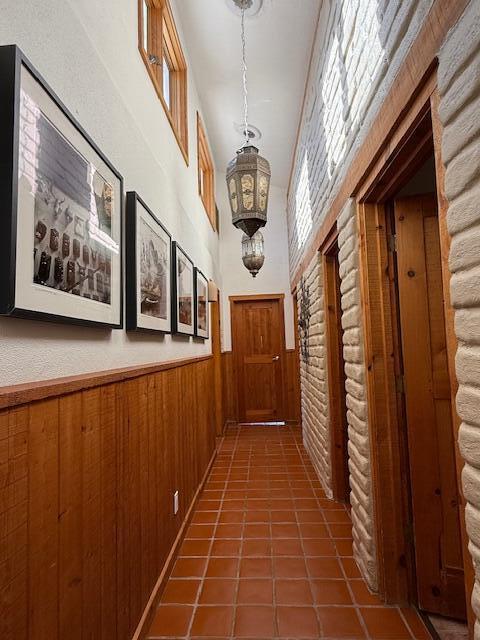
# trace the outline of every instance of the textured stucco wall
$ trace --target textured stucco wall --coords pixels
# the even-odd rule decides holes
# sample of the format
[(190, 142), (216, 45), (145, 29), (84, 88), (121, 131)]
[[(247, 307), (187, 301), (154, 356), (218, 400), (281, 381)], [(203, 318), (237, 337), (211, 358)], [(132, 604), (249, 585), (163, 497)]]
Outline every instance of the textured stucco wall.
[(291, 274), (295, 273), (302, 258), (303, 251), (322, 222), (355, 154), (364, 140), (377, 112), (392, 85), (404, 58), (416, 36), (434, 0), (325, 0), (322, 5), (311, 65), (288, 199), (289, 252)]
[[(124, 178), (125, 190), (137, 190), (142, 197), (207, 276), (219, 280), (218, 236), (212, 229), (198, 194), (197, 169), (196, 110), (202, 110), (191, 73), (188, 81), (189, 167), (185, 162), (138, 51), (137, 2), (130, 0), (24, 0), (18, 1), (0, 0), (0, 44), (18, 44)], [(1, 318), (0, 323), (0, 386), (5, 385), (205, 354), (211, 351), (209, 341), (202, 343), (168, 336), (164, 338), (91, 328), (75, 327), (15, 319)], [(184, 41), (184, 52), (188, 60), (188, 47)]]
[(346, 204), (337, 221), (339, 233), (338, 239), (341, 289), (342, 322), (346, 383), (345, 381), (348, 429), (348, 445), (350, 480), (354, 546), (354, 555), (370, 587), (375, 591), (377, 587), (377, 576), (376, 553), (374, 533), (374, 516), (370, 464), (370, 449), (367, 416), (367, 395), (364, 357), (359, 265), (359, 244), (356, 220), (356, 202), (351, 198)]
[[(432, 0), (324, 0), (316, 36), (287, 205), (289, 241), (290, 273), (294, 274), (312, 237), (324, 219), (354, 156), (362, 142), (432, 4)], [(372, 589), (377, 589), (377, 577), (366, 397), (360, 305), (360, 291), (354, 202), (349, 200), (339, 219), (344, 347), (349, 433), (349, 461), (355, 558)], [(315, 339), (321, 352), (307, 373), (302, 366), (302, 414), (306, 444), (322, 482), (328, 491), (331, 487), (327, 385), (324, 347), (323, 294), (319, 283), (316, 302), (321, 306), (321, 318), (315, 326)], [(317, 279), (322, 281), (317, 257), (314, 262)], [(303, 276), (312, 278), (312, 264)]]
[[(355, 201), (351, 198), (346, 204), (338, 220), (339, 265), (340, 269), (343, 343), (348, 430), (348, 448), (354, 546), (354, 556), (364, 576), (372, 590), (377, 590), (377, 573), (373, 502), (370, 468), (370, 449), (367, 416), (367, 399), (360, 292), (359, 251)], [(328, 374), (326, 354), (325, 302), (324, 298), (322, 258), (318, 252), (302, 276), (309, 292), (310, 300), (309, 360), (308, 364), (301, 361), (302, 422), (304, 443), (327, 495), (332, 497), (331, 472), (331, 436), (328, 397)], [(299, 313), (301, 288), (298, 292)]]
[[(327, 496), (332, 497), (331, 474), (331, 441), (330, 437), (325, 336), (324, 291), (321, 255), (317, 253), (304, 274), (304, 286), (308, 288), (310, 316), (310, 320), (308, 340), (309, 354), (308, 362), (301, 361), (300, 367), (301, 381), (301, 403), (303, 436), (304, 444), (310, 456)], [(299, 288), (297, 301), (300, 315), (301, 293)]]
[(480, 148), (480, 2), (473, 0), (447, 39), (439, 54), (438, 85), (440, 96), (439, 114), (444, 128), (442, 142), (443, 161), (446, 167), (445, 186), (449, 204), (447, 222), (452, 239), (450, 257), (452, 303), (455, 309), (455, 329), (459, 344), (456, 359), (456, 369), (459, 385), (457, 397), (457, 409), (462, 422), (459, 435), (460, 448), (465, 461), (463, 473), (463, 489), (467, 502), (466, 517), (467, 529), (470, 541), (469, 548), (474, 560), (476, 579), (472, 601), (477, 620), (474, 639), (480, 640), (480, 527)]

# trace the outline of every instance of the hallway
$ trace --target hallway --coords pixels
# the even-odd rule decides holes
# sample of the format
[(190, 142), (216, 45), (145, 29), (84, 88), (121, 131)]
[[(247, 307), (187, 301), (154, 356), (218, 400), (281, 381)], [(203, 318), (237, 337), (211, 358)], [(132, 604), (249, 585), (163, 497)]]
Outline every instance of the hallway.
[(369, 593), (352, 557), (351, 520), (345, 507), (326, 498), (302, 442), (301, 430), (296, 427), (243, 427), (229, 427), (222, 441), (215, 461), (153, 621), (148, 638), (277, 638), (304, 639), (308, 638), (426, 639), (431, 637), (413, 610), (382, 606), (377, 598)]

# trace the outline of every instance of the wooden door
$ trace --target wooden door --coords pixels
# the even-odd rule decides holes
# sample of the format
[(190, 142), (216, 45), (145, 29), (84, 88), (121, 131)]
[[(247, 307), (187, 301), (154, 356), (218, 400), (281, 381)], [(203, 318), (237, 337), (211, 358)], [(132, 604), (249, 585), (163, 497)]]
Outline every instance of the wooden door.
[(323, 256), (324, 276), (324, 288), (326, 315), (327, 356), (329, 399), (329, 407), (331, 430), (332, 460), (332, 486), (335, 499), (348, 503), (350, 494), (348, 460), (348, 431), (345, 380), (345, 365), (343, 355), (343, 332), (341, 324), (342, 317), (340, 283), (338, 252), (338, 246), (336, 242), (331, 249)]
[(284, 377), (283, 373), (285, 348), (283, 302), (282, 298), (269, 299), (259, 299), (232, 300), (233, 355), (235, 364), (238, 399), (239, 422), (284, 421)]
[(465, 618), (466, 606), (463, 570), (459, 499), (455, 465), (455, 455), (451, 409), (451, 390), (448, 368), (442, 281), (442, 271), (436, 199), (433, 194), (395, 200), (394, 204), (397, 251), (398, 283), (409, 457), (418, 602), (420, 609), (457, 618)]

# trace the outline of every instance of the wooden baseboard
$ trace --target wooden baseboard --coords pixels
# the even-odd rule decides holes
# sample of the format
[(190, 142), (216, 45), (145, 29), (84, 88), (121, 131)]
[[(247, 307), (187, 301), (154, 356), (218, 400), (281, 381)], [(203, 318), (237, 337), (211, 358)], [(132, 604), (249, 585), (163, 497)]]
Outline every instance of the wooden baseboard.
[(198, 487), (166, 561), (163, 569), (156, 583), (145, 608), (132, 640), (143, 640), (148, 632), (160, 597), (171, 573), (181, 545), (184, 539), (187, 528), (192, 518), (195, 507), (199, 498), (200, 494), (204, 487), (212, 466), (217, 455), (217, 450), (215, 450), (212, 455), (204, 475)]

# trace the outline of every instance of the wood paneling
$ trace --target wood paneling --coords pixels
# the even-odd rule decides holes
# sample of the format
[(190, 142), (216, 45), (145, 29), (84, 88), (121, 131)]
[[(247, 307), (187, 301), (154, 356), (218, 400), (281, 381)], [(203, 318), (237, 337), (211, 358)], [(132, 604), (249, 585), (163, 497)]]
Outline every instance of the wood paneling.
[[(47, 399), (38, 399), (40, 385), (33, 386), (37, 401), (0, 410), (0, 636), (3, 640), (84, 638), (129, 640), (134, 633), (184, 521), (215, 449), (213, 358), (199, 358), (135, 374), (130, 368), (127, 378), (112, 382), (112, 373), (105, 374), (106, 383), (66, 392), (69, 383), (62, 381), (44, 384)], [(20, 394), (11, 390), (3, 395), (13, 405), (13, 398), (30, 397), (26, 385)], [(173, 491), (180, 490), (180, 513), (173, 515)], [(74, 386), (81, 387), (81, 379), (74, 378)]]
[[(0, 388), (0, 409), (17, 406), (52, 397), (57, 397), (71, 393), (113, 383), (121, 382), (142, 376), (180, 367), (192, 363), (192, 359), (181, 359), (142, 366), (133, 366), (110, 370), (29, 383)], [(210, 359), (212, 356), (203, 356), (195, 359), (197, 363), (203, 360)]]
[(300, 422), (301, 418), (300, 399), (300, 370), (299, 355), (297, 349), (287, 349), (286, 352), (286, 410), (286, 421), (296, 422)]
[(223, 403), (222, 363), (221, 342), (220, 307), (220, 302), (218, 300), (212, 302), (210, 307), (211, 311), (211, 333), (214, 376), (215, 415), (216, 435), (218, 436), (222, 435), (223, 429), (225, 423)]
[[(301, 418), (300, 401), (300, 371), (298, 350), (294, 349), (286, 349), (285, 381), (286, 413), (286, 420), (290, 422), (300, 422)], [(233, 366), (234, 367), (232, 351), (222, 352), (222, 373), (223, 407), (224, 422), (238, 422), (237, 399)]]
[(414, 527), (418, 604), (422, 610), (462, 619), (466, 612), (459, 507), (451, 410), (451, 393), (447, 357), (439, 231), (436, 198), (433, 193), (394, 200), (397, 245), (398, 284), (403, 356), (411, 488)]
[(368, 398), (368, 417), (370, 440), (372, 485), (374, 497), (379, 590), (387, 603), (407, 603), (409, 596), (409, 577), (405, 561), (408, 546), (404, 508), (404, 495), (405, 487), (402, 470), (400, 433), (398, 427), (394, 361), (394, 350), (387, 243), (385, 207), (373, 204), (360, 204), (359, 209), (360, 261), (363, 322), (365, 335), (364, 340)]
[(235, 385), (234, 364), (232, 351), (222, 352), (222, 381), (223, 407), (224, 423), (238, 421), (237, 396)]

